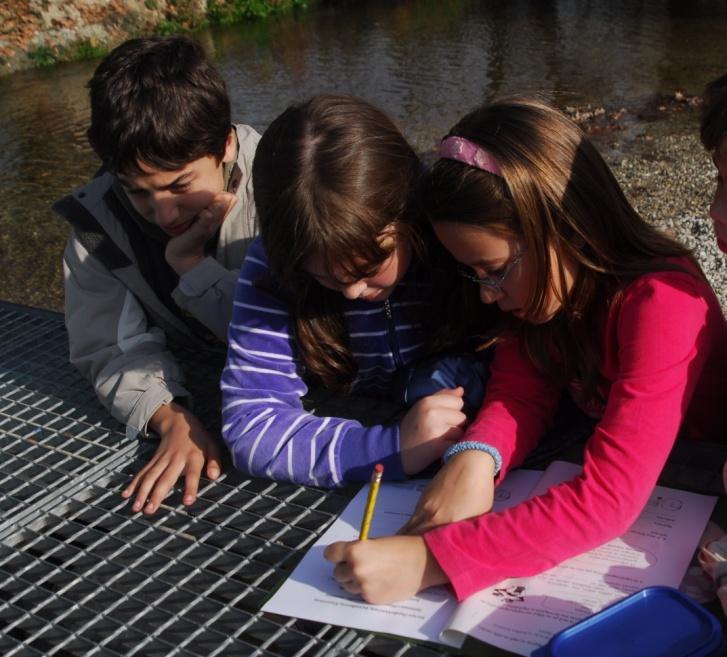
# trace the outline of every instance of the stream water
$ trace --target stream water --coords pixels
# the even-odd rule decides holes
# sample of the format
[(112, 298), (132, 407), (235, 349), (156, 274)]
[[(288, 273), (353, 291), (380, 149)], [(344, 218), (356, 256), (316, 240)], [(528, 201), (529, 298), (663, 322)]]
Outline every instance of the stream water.
[[(654, 97), (681, 91), (697, 95), (706, 82), (727, 70), (727, 0), (653, 1), (626, 0), (458, 1), (429, 0), (323, 2), (299, 13), (269, 21), (204, 31), (198, 35), (229, 85), (235, 119), (261, 130), (290, 102), (324, 91), (343, 91), (366, 97), (390, 112), (419, 151), (430, 152), (441, 135), (466, 111), (495, 95), (514, 92), (544, 94), (562, 106), (636, 107)], [(85, 84), (99, 61), (87, 61), (13, 74), (0, 81), (0, 299), (57, 309), (62, 306), (60, 257), (68, 227), (49, 210), (52, 201), (87, 180), (99, 165), (85, 141), (88, 112)]]

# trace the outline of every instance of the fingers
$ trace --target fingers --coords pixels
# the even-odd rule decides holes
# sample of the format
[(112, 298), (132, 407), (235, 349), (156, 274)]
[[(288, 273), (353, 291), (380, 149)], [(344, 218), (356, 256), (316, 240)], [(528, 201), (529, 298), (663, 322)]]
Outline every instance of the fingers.
[(136, 496), (132, 506), (132, 511), (139, 512), (147, 501), (151, 489), (165, 467), (160, 457), (160, 453), (158, 451), (152, 458), (135, 476), (130, 484), (122, 493), (122, 497), (129, 497), (136, 491)]
[(183, 251), (202, 245), (217, 231), (238, 199), (234, 194), (224, 192), (217, 195), (208, 206), (200, 211), (188, 229), (176, 238), (176, 250)]
[(329, 545), (324, 551), (324, 556), (327, 560), (336, 564), (333, 571), (333, 576), (336, 581), (343, 589), (352, 594), (360, 595), (362, 591), (360, 582), (354, 573), (354, 568), (351, 562), (351, 555), (352, 547), (357, 541), (349, 542), (337, 542)]
[(206, 459), (207, 457), (206, 474), (209, 479), (216, 480), (222, 472), (222, 453), (219, 444), (215, 441), (210, 441), (208, 445)]
[(432, 410), (449, 409), (460, 411), (464, 405), (464, 401), (462, 395), (455, 392), (458, 390), (462, 391), (462, 387), (457, 389), (443, 389), (429, 396), (422, 399), (418, 402), (424, 409)]
[(338, 541), (327, 546), (324, 551), (324, 558), (329, 561), (335, 563), (344, 562), (346, 559), (346, 550), (349, 542)]
[(347, 562), (338, 562), (334, 568), (333, 574), (335, 579), (342, 584), (353, 581), (353, 573), (351, 565)]
[(200, 478), (204, 461), (203, 457), (195, 459), (190, 459), (184, 472), (185, 478), (185, 482), (184, 493), (182, 501), (186, 507), (194, 503), (198, 491)]
[(461, 409), (444, 408), (437, 411), (437, 417), (444, 423), (453, 427), (461, 427), (467, 422), (467, 418)]
[(224, 201), (225, 211), (223, 217), (223, 221), (237, 203), (238, 199), (236, 195), (232, 193), (228, 192), (223, 192), (218, 195), (223, 203)]
[(211, 204), (199, 213), (199, 220), (197, 223), (206, 233), (211, 235), (224, 221), (230, 211), (237, 201), (237, 197), (233, 194), (227, 192), (223, 192), (215, 196)]
[(340, 562), (335, 567), (333, 573), (334, 578), (341, 587), (348, 592), (354, 594), (361, 594), (361, 586), (354, 574), (353, 567), (347, 562)]
[(442, 435), (442, 439), (447, 442), (457, 442), (463, 437), (465, 432), (464, 428), (460, 425), (456, 425), (451, 427)]
[[(173, 488), (183, 473), (185, 481), (182, 503), (188, 506), (194, 503), (198, 492), (200, 479), (205, 462), (204, 454), (198, 453), (171, 457), (164, 451), (158, 452), (134, 477), (130, 483), (120, 494), (126, 499), (136, 493), (132, 511), (137, 512), (143, 509), (143, 513), (152, 514), (158, 509), (163, 500)], [(221, 457), (218, 445), (208, 447), (209, 456), (206, 469), (208, 476), (213, 479), (221, 474)]]
[(457, 387), (452, 389), (448, 388), (443, 388), (432, 395), (436, 396), (442, 396), (447, 395), (462, 398), (464, 394), (464, 389), (461, 385)]
[(121, 492), (121, 496), (125, 498), (130, 497), (134, 493), (145, 474), (149, 469), (153, 467), (158, 458), (158, 454), (155, 454), (152, 458), (133, 478), (127, 487)]
[(163, 500), (172, 489), (184, 470), (184, 462), (173, 461), (165, 464), (158, 462), (153, 468), (148, 471), (142, 481), (132, 510), (137, 511), (143, 507), (143, 513), (147, 515), (153, 514), (159, 507)]

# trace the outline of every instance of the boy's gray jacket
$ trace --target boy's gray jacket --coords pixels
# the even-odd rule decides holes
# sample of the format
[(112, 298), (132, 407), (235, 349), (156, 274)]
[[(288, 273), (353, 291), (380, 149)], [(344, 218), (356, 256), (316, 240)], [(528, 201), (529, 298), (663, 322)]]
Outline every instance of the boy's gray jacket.
[[(141, 273), (128, 236), (115, 213), (118, 209), (107, 203), (108, 194), (114, 194), (112, 174), (105, 173), (57, 203), (53, 208), (70, 222), (72, 227), (64, 254), (65, 317), (69, 340), (70, 360), (92, 383), (99, 398), (115, 418), (126, 424), (128, 433), (146, 435), (148, 420), (160, 406), (176, 398), (189, 396), (179, 364), (167, 347), (167, 338), (196, 349), (208, 347), (180, 318), (167, 308)], [(235, 285), (248, 245), (258, 231), (251, 178), (252, 162), (259, 135), (249, 126), (237, 125), (236, 130), (239, 146), (237, 165), (243, 175), (235, 192), (239, 199), (221, 226), (215, 254), (181, 276), (172, 296), (178, 306), (209, 328), (224, 344), (231, 315)]]

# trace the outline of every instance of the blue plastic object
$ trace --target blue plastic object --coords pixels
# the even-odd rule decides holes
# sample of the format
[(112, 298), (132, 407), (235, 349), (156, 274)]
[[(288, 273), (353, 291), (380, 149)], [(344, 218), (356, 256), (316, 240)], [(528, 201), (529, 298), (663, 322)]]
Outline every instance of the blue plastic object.
[(713, 657), (719, 653), (722, 642), (722, 629), (717, 619), (705, 609), (674, 588), (656, 586), (646, 588), (612, 605), (555, 635), (548, 644), (532, 652), (532, 657)]

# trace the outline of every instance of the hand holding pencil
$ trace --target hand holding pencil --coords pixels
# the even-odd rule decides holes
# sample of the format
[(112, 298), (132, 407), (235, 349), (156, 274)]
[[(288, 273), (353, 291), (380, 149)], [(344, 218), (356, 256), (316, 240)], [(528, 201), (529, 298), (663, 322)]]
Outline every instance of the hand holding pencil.
[(411, 597), (424, 588), (449, 581), (420, 536), (390, 536), (368, 540), (370, 528), (384, 466), (377, 464), (372, 474), (371, 483), (363, 516), (358, 540), (346, 542), (341, 541), (331, 544), (325, 549), (324, 557), (335, 564), (334, 577), (343, 589), (350, 593), (361, 595), (369, 603), (379, 604), (397, 601)]

